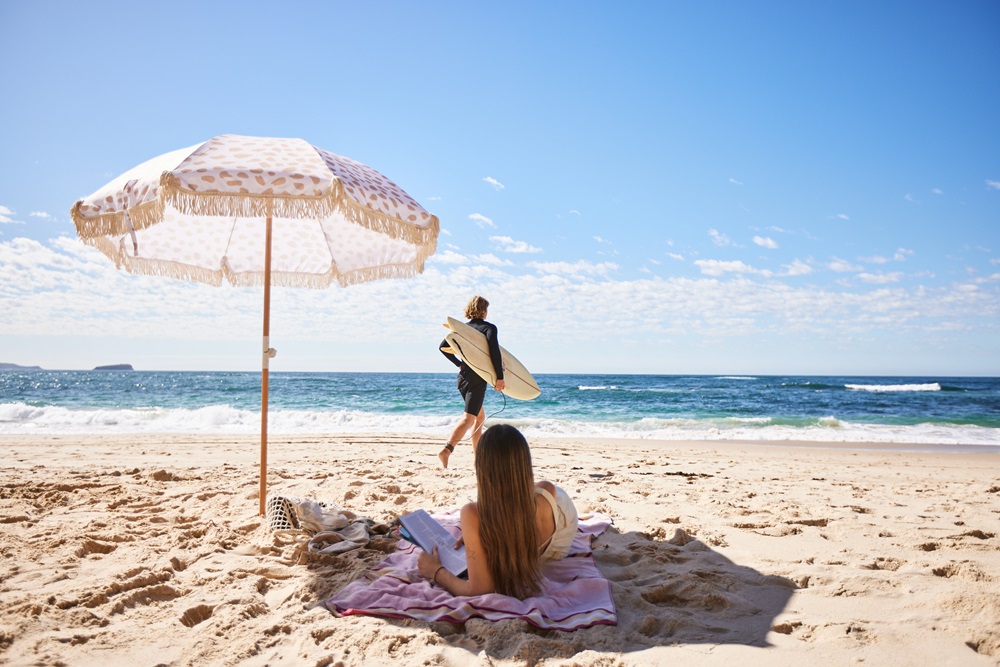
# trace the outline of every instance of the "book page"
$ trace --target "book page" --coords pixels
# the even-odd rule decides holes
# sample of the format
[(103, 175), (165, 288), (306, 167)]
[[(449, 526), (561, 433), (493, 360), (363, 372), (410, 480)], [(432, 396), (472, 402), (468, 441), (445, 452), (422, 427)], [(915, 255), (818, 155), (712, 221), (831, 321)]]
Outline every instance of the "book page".
[(466, 553), (464, 545), (458, 549), (453, 548), (457, 539), (438, 522), (425, 511), (421, 509), (399, 518), (400, 522), (419, 547), (430, 554), (436, 546), (442, 566), (456, 576), (460, 576), (466, 572)]

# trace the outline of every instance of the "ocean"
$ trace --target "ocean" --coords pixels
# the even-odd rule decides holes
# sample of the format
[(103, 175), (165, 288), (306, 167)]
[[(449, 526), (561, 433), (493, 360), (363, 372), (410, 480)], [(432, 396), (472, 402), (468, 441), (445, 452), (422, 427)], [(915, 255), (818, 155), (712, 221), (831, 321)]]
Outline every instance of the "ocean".
[[(490, 423), (500, 421), (518, 426), (529, 437), (600, 437), (675, 440), (720, 440), (909, 443), (957, 448), (1000, 447), (1000, 377), (717, 376), (542, 374), (535, 377), (543, 391), (534, 401), (517, 401), (488, 390), (485, 408)], [(250, 434), (260, 429), (260, 374), (255, 372), (19, 371), (0, 371), (0, 434), (157, 433)], [(269, 379), (269, 434), (326, 434), (371, 432), (406, 432), (447, 436), (463, 409), (452, 373), (272, 373)]]

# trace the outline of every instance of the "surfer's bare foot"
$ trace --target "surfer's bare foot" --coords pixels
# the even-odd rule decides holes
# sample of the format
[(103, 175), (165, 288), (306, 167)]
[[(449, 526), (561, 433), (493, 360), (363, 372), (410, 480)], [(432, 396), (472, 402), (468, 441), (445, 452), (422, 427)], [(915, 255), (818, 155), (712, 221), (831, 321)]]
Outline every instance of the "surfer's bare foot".
[(446, 444), (443, 449), (439, 452), (438, 457), (442, 464), (443, 468), (447, 469), (451, 453), (454, 451), (454, 445)]

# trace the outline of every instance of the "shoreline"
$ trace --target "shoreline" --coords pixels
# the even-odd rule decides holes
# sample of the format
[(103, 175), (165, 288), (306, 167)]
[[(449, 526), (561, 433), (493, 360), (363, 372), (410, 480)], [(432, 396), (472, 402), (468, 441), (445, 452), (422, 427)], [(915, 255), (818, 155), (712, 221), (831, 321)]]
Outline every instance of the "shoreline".
[[(372, 569), (395, 547), (390, 539), (336, 556), (312, 555), (301, 537), (275, 535), (257, 513), (259, 437), (177, 434), (0, 436), (1, 603), (0, 663), (102, 665), (418, 664), (594, 666), (663, 664), (678, 660), (690, 665), (925, 664), (1000, 665), (1000, 453), (891, 450), (793, 443), (566, 438), (529, 438), (537, 477), (563, 486), (582, 511), (607, 515), (614, 523), (592, 546), (597, 567), (611, 583), (619, 625), (544, 634), (522, 621), (470, 621), (461, 626), (360, 616), (338, 618), (314, 605)], [(332, 436), (269, 436), (269, 494), (325, 500), (381, 523), (414, 509), (452, 511), (476, 496), (469, 443), (460, 444), (447, 471), (435, 465), (441, 438), (415, 434), (358, 433)]]
[[(722, 439), (671, 439), (581, 436), (527, 436), (530, 445), (562, 446), (572, 443), (581, 443), (598, 447), (607, 444), (621, 448), (648, 447), (660, 448), (665, 454), (675, 450), (690, 449), (710, 451), (722, 451), (735, 449), (762, 450), (800, 450), (880, 453), (1000, 456), (1000, 445), (944, 444), (916, 442), (870, 442), (848, 441)], [(91, 447), (117, 442), (129, 443), (135, 440), (186, 443), (184, 442), (260, 443), (260, 434), (230, 433), (143, 432), (118, 434), (108, 433), (68, 433), (0, 434), (0, 447), (48, 444), (53, 446), (65, 442), (87, 441)], [(432, 447), (444, 437), (429, 433), (356, 431), (358, 432), (277, 434), (269, 432), (268, 443), (318, 443), (360, 438), (377, 439), (389, 438), (395, 440), (424, 443)], [(467, 437), (462, 444), (470, 445)]]

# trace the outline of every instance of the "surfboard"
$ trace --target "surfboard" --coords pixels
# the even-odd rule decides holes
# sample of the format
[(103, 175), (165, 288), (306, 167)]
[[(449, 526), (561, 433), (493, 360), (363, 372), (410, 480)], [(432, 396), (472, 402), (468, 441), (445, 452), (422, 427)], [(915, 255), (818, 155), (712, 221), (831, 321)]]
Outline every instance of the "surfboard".
[[(496, 383), (496, 379), (486, 337), (483, 333), (463, 322), (449, 317), (446, 326), (451, 331), (445, 337), (454, 352), (472, 369), (492, 386)], [(500, 350), (505, 382), (504, 394), (518, 400), (531, 400), (540, 395), (541, 391), (533, 377), (519, 360), (501, 345)]]

